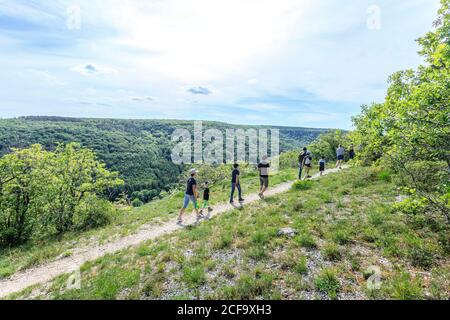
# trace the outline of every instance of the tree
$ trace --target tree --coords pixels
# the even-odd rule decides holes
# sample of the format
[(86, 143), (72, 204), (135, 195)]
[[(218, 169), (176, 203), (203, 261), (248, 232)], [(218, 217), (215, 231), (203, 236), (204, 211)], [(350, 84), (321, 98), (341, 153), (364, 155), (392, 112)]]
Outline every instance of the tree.
[(93, 194), (101, 196), (105, 190), (117, 187), (123, 184), (123, 181), (119, 179), (117, 172), (110, 172), (105, 168), (105, 164), (98, 161), (93, 151), (89, 149), (82, 148), (80, 144), (76, 143), (71, 143), (67, 145), (59, 145), (56, 149), (48, 165), (52, 179), (51, 183), (46, 194), (48, 208), (46, 218), (47, 221), (51, 221), (51, 225), (55, 227), (58, 233), (62, 233), (69, 230), (73, 227), (75, 208), (79, 205), (86, 195)]
[[(448, 183), (450, 176), (450, 21), (450, 0), (442, 0), (442, 7), (439, 11), (439, 16), (435, 23), (436, 30), (428, 33), (417, 41), (422, 47), (420, 53), (425, 59), (427, 63), (416, 70), (399, 71), (390, 77), (388, 93), (384, 103), (367, 106), (363, 106), (362, 113), (353, 119), (356, 129), (354, 136), (363, 151), (360, 154), (360, 159), (366, 163), (377, 161), (392, 168), (401, 174), (403, 181), (412, 187), (420, 197), (425, 198), (431, 207), (443, 213), (450, 223), (450, 218), (448, 198)], [(436, 179), (432, 179), (436, 184), (431, 192), (421, 178), (428, 175), (432, 170)]]
[(31, 235), (35, 225), (43, 212), (43, 205), (41, 196), (49, 182), (43, 164), (49, 156), (48, 152), (44, 151), (40, 145), (35, 145), (30, 148), (23, 150), (16, 150), (13, 154), (7, 155), (0, 159), (0, 242), (4, 242), (10, 245), (20, 244), (27, 240)]
[(62, 233), (76, 227), (89, 228), (104, 224), (109, 218), (109, 214), (114, 211), (112, 205), (106, 201), (101, 199), (105, 195), (105, 191), (122, 185), (123, 181), (118, 178), (118, 173), (106, 170), (105, 165), (97, 160), (92, 150), (82, 148), (79, 144), (73, 143), (65, 146), (60, 144), (54, 152), (45, 151), (41, 145), (34, 145), (29, 148), (21, 150), (15, 150), (11, 153), (0, 158), (0, 245), (17, 245), (25, 242), (34, 236), (58, 233)]

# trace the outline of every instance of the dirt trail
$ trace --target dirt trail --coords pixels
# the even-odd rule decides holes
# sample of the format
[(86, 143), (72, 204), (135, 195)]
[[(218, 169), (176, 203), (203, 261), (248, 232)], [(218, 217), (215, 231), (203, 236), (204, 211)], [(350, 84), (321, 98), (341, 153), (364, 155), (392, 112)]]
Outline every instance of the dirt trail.
[[(19, 272), (7, 279), (0, 280), (0, 298), (4, 298), (13, 293), (18, 292), (31, 286), (48, 282), (62, 274), (71, 273), (77, 270), (86, 262), (95, 260), (107, 254), (114, 253), (132, 246), (136, 246), (145, 241), (157, 238), (166, 234), (174, 232), (183, 228), (176, 224), (176, 217), (161, 225), (148, 224), (143, 226), (137, 233), (121, 238), (105, 244), (82, 248), (69, 257), (65, 257), (42, 265)], [(290, 189), (294, 181), (291, 181), (274, 186), (266, 192), (266, 197), (268, 197), (283, 193)], [(233, 210), (234, 208), (230, 203), (215, 205), (211, 217)], [(261, 200), (256, 192), (255, 194), (251, 194), (245, 195), (245, 205)], [(188, 215), (185, 221), (185, 225), (191, 225), (195, 223), (195, 215)], [(338, 169), (329, 169), (324, 174), (336, 173)], [(317, 174), (311, 179), (317, 179), (321, 176)]]

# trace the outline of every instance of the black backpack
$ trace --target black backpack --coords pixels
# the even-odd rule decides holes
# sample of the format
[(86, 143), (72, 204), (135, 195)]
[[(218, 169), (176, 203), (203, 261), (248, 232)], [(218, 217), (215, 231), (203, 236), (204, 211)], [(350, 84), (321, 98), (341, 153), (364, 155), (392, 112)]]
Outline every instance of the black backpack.
[(299, 155), (299, 158), (298, 156), (299, 163), (303, 163), (303, 161), (305, 157), (305, 153), (303, 152), (302, 151)]

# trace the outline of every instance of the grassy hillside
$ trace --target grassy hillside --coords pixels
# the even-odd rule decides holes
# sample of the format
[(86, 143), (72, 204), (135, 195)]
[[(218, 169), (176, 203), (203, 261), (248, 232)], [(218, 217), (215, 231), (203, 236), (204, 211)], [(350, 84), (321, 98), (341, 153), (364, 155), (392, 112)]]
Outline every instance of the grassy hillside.
[[(162, 199), (153, 201), (139, 208), (133, 208), (126, 206), (119, 206), (118, 214), (114, 215), (110, 224), (90, 230), (75, 230), (58, 236), (42, 237), (36, 240), (30, 241), (23, 245), (12, 248), (0, 248), (0, 280), (9, 276), (20, 270), (24, 270), (53, 260), (58, 257), (72, 256), (74, 250), (81, 247), (104, 243), (137, 232), (144, 224), (155, 224), (166, 221), (177, 216), (183, 200), (184, 191), (174, 190)], [(254, 167), (242, 167), (242, 186), (245, 194), (257, 192), (259, 185), (259, 179)], [(228, 201), (229, 194), (229, 178), (211, 186), (212, 197), (211, 205)], [(285, 168), (272, 177), (271, 182), (273, 186), (294, 179), (297, 169)], [(223, 166), (228, 168), (227, 172), (232, 170), (230, 166)]]
[[(169, 191), (178, 181), (182, 168), (171, 161), (171, 133), (178, 128), (185, 128), (193, 132), (193, 121), (153, 120), (82, 119), (51, 117), (26, 117), (15, 119), (0, 119), (0, 156), (10, 152), (11, 148), (24, 148), (36, 143), (42, 144), (46, 149), (54, 149), (58, 143), (79, 142), (85, 147), (93, 149), (101, 160), (107, 164), (108, 169), (119, 172), (126, 185), (113, 194), (116, 196), (124, 190), (132, 198), (139, 198), (143, 203), (158, 198), (161, 191)], [(316, 129), (282, 127), (280, 133), (280, 151), (298, 149), (310, 143), (326, 130)], [(232, 128), (264, 128), (260, 126), (239, 126), (216, 122), (204, 122), (204, 129), (213, 128), (223, 131)]]
[[(289, 192), (222, 215), (195, 228), (189, 228), (134, 248), (87, 263), (81, 269), (81, 289), (66, 289), (67, 275), (59, 277), (50, 285), (31, 288), (11, 298), (60, 299), (255, 299), (261, 298), (270, 299), (450, 299), (449, 224), (435, 222), (420, 214), (415, 215), (406, 198), (400, 194), (389, 173), (369, 168), (355, 168), (316, 181), (298, 185)], [(277, 235), (279, 230), (286, 227), (292, 228), (298, 233), (292, 237)], [(368, 287), (368, 283), (376, 278), (377, 268), (380, 272), (381, 287)]]

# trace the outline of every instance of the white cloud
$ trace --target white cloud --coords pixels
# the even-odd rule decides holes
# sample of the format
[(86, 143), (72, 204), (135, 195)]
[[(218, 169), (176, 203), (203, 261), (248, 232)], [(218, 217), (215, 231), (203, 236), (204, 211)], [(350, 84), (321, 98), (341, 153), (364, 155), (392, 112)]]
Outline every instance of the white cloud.
[(94, 64), (88, 63), (89, 64), (84, 64), (76, 66), (71, 69), (73, 71), (87, 76), (106, 75), (117, 73), (118, 72), (114, 69), (105, 67), (101, 67)]

